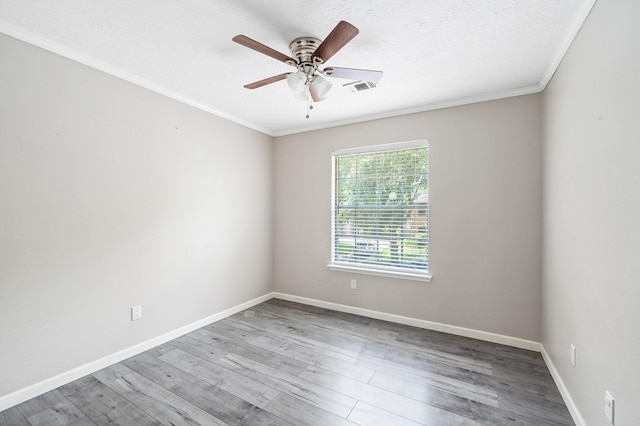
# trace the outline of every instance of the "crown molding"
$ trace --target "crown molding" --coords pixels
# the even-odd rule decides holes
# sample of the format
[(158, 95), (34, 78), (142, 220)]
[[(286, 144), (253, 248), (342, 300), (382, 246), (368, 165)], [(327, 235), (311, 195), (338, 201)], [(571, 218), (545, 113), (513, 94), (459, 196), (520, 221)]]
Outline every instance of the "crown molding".
[(539, 83), (540, 91), (544, 90), (552, 78), (579, 32), (591, 11), (597, 0), (591, 0), (589, 3), (585, 4), (584, 8), (579, 11), (575, 18), (566, 31), (562, 40), (558, 46)]

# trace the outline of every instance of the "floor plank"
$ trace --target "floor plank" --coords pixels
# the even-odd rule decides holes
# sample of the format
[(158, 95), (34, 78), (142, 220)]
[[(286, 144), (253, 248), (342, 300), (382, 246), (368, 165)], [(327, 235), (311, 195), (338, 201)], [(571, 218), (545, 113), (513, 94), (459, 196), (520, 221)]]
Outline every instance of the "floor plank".
[(449, 379), (426, 379), (422, 377), (414, 375), (393, 375), (378, 371), (371, 380), (370, 384), (384, 389), (422, 401), (428, 402), (433, 399), (434, 390), (442, 390), (461, 397), (495, 407), (498, 407), (498, 393), (492, 389)]
[(357, 402), (355, 399), (333, 391), (327, 388), (280, 371), (234, 354), (230, 354), (219, 362), (221, 365), (225, 365), (244, 375), (311, 403), (316, 406), (342, 417), (346, 418), (349, 413)]
[(156, 425), (157, 421), (123, 397), (109, 388), (97, 379), (90, 375), (77, 380), (61, 387), (60, 391), (77, 407), (95, 423), (98, 425), (121, 425), (125, 426), (133, 424), (144, 426), (145, 425)]
[(323, 353), (319, 348), (313, 349), (294, 343), (288, 342), (281, 339), (260, 336), (250, 340), (251, 344), (270, 350), (273, 352), (288, 356), (306, 363), (315, 366), (367, 383), (375, 373), (374, 369), (363, 367), (357, 364), (355, 357), (352, 362), (345, 361), (334, 356)]
[(161, 356), (161, 360), (190, 374), (201, 380), (218, 387), (258, 407), (264, 408), (279, 392), (279, 390), (263, 384), (227, 368), (203, 359), (184, 351), (180, 349), (175, 350)]
[(558, 390), (540, 354), (497, 344), (276, 299), (272, 299), (154, 348), (1, 412), (0, 425), (148, 425), (152, 424), (258, 426), (453, 425), (568, 426), (574, 424)]
[(223, 426), (223, 422), (201, 409), (133, 371), (124, 365), (119, 363), (99, 371), (93, 374), (97, 379), (114, 391), (118, 393), (161, 423), (167, 425), (202, 425)]
[(55, 424), (66, 425), (96, 425), (81, 410), (64, 396), (59, 389), (55, 389), (21, 404), (18, 407), (22, 414), (26, 417), (30, 424), (34, 426)]
[(347, 419), (359, 425), (366, 426), (420, 426), (421, 424), (381, 409), (363, 402), (359, 400)]
[(299, 376), (371, 405), (375, 406), (387, 411), (425, 425), (436, 424), (444, 426), (449, 425), (465, 425), (476, 426), (480, 424), (470, 419), (456, 414), (424, 403), (416, 399), (406, 397), (384, 389), (354, 380), (317, 368), (310, 368)]
[(236, 340), (232, 338), (209, 331), (209, 335), (200, 338), (200, 341), (214, 348), (219, 348), (226, 353), (233, 353), (277, 369), (284, 372), (295, 375), (305, 370), (309, 365), (308, 363), (261, 347), (254, 344), (249, 344), (245, 342)]
[(143, 353), (124, 361), (123, 364), (139, 374), (204, 410), (229, 425), (242, 425), (254, 416), (256, 411), (261, 410), (252, 404), (218, 387), (197, 378), (147, 353)]
[(14, 406), (4, 411), (0, 412), (0, 425), (28, 426), (30, 426), (30, 424), (26, 417), (24, 416), (18, 408)]
[(285, 393), (281, 393), (264, 408), (266, 410), (298, 426), (354, 426), (354, 423), (346, 419), (324, 410), (308, 402)]

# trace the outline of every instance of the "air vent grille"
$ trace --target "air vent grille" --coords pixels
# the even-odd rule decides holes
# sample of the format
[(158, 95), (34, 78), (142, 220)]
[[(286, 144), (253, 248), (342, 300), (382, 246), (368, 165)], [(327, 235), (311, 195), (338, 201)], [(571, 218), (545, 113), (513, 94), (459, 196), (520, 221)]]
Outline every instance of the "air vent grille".
[(354, 82), (343, 85), (346, 89), (353, 93), (369, 90), (379, 87), (379, 83), (364, 81), (357, 81), (355, 82)]

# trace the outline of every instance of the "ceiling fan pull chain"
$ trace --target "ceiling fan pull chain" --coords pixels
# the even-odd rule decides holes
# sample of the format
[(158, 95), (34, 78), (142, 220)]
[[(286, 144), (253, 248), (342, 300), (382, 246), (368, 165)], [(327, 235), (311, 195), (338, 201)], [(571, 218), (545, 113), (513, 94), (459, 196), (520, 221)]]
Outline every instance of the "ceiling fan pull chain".
[(310, 117), (310, 110), (314, 109), (313, 108), (310, 97), (310, 93), (311, 92), (307, 91), (307, 111), (306, 118), (309, 119)]

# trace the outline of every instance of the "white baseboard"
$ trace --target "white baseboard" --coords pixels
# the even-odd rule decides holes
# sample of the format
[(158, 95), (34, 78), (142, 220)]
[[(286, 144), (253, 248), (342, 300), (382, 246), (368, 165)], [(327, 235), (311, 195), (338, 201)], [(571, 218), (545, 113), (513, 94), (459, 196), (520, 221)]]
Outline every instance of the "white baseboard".
[(542, 344), (541, 352), (542, 356), (561, 395), (573, 419), (577, 426), (587, 426), (587, 424), (584, 420), (563, 381), (549, 355)]
[(273, 298), (272, 292), (225, 310), (143, 342), (73, 369), (4, 396), (0, 396), (0, 411), (4, 410), (78, 379), (155, 347), (231, 315)]
[(538, 342), (472, 329), (398, 315), (324, 301), (275, 292), (271, 294), (275, 298), (314, 306), (358, 315), (421, 328), (472, 338), (538, 352), (541, 352), (541, 344)]

